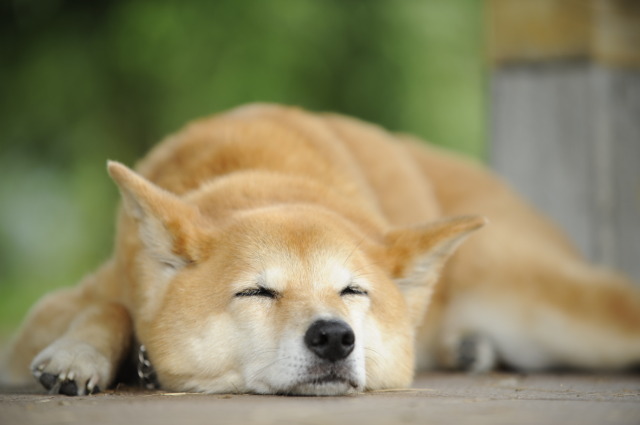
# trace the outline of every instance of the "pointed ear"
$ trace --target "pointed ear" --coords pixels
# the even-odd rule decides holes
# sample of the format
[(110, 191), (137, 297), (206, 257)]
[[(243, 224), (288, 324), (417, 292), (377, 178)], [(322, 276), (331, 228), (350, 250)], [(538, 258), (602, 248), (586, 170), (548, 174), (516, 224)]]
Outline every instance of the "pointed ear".
[(389, 232), (386, 236), (388, 258), (390, 259), (391, 274), (404, 296), (410, 311), (411, 318), (415, 326), (421, 323), (435, 285), (446, 261), (455, 251), (468, 235), (485, 225), (487, 221), (484, 217), (476, 216), (464, 216), (439, 221), (423, 226), (399, 229)]
[(172, 268), (176, 269), (198, 260), (200, 256), (199, 246), (201, 246), (203, 237), (198, 231), (198, 226), (201, 220), (199, 210), (194, 206), (187, 204), (175, 195), (155, 185), (122, 164), (114, 161), (108, 161), (107, 167), (110, 175), (119, 187), (125, 210), (139, 225), (139, 236), (147, 252), (156, 260)]

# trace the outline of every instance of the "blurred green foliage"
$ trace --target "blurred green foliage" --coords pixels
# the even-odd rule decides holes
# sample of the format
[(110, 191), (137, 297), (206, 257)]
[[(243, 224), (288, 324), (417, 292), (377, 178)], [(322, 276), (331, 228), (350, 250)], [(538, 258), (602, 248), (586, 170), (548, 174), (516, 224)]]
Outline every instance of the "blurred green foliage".
[(478, 0), (238, 0), (194, 1), (162, 0), (10, 0), (0, 3), (0, 281), (0, 334), (19, 322), (29, 305), (50, 288), (72, 284), (109, 255), (117, 193), (103, 169), (107, 157), (131, 164), (164, 135), (175, 130), (190, 119), (253, 101), (281, 102), (318, 110), (338, 111), (382, 124), (393, 130), (408, 132), (477, 156), (483, 156), (484, 128), (482, 41), (482, 3)]

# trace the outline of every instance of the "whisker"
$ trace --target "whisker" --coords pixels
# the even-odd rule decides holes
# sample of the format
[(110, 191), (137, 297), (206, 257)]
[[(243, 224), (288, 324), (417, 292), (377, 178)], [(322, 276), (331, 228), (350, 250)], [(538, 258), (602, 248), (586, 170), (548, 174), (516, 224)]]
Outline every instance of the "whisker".
[[(384, 262), (380, 261), (376, 261), (374, 262), (370, 262), (353, 271), (356, 273), (364, 269), (365, 268), (370, 268), (374, 266), (379, 266)], [(368, 273), (373, 273), (371, 272), (370, 272)]]
[(363, 236), (360, 240), (354, 247), (345, 259), (342, 265), (345, 266), (347, 262), (352, 256), (360, 247), (364, 242), (366, 237), (367, 236)]
[(374, 356), (366, 356), (365, 358), (367, 362), (370, 362), (377, 366), (380, 365), (379, 357), (381, 357), (379, 352), (373, 349), (365, 347), (365, 350), (374, 354)]
[(272, 367), (281, 361), (286, 360), (286, 358), (282, 359), (283, 358), (277, 358), (252, 373), (252, 374), (250, 378), (253, 379), (259, 376), (267, 369)]

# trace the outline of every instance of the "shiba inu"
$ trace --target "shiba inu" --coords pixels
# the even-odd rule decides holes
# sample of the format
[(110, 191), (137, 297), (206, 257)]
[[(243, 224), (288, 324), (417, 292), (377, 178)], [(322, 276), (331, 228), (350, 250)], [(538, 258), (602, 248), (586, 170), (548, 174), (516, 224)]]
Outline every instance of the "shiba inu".
[(405, 136), (393, 135), (376, 126), (338, 115), (313, 113), (276, 105), (252, 105), (194, 122), (160, 144), (132, 170), (117, 162), (108, 162), (108, 172), (120, 189), (122, 202), (113, 257), (77, 286), (45, 296), (33, 309), (7, 351), (2, 378), (11, 383), (38, 382), (54, 393), (85, 395), (111, 386), (123, 361), (139, 351), (146, 366), (152, 366), (161, 388), (177, 391), (328, 395), (409, 386), (416, 369), (443, 368), (487, 371), (501, 364), (528, 372), (556, 366), (596, 369), (621, 369), (640, 362), (640, 294), (626, 278), (586, 263), (563, 235), (482, 166)]

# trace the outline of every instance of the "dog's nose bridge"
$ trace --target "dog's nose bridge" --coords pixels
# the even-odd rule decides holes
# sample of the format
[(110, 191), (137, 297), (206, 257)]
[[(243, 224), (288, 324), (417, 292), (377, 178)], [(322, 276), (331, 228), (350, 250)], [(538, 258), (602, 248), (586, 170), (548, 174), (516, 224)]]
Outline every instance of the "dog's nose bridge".
[(287, 301), (290, 311), (294, 312), (299, 317), (304, 317), (306, 322), (305, 325), (308, 326), (313, 322), (320, 319), (331, 320), (342, 320), (349, 316), (348, 306), (337, 295), (330, 291), (322, 291), (300, 294), (288, 294)]

